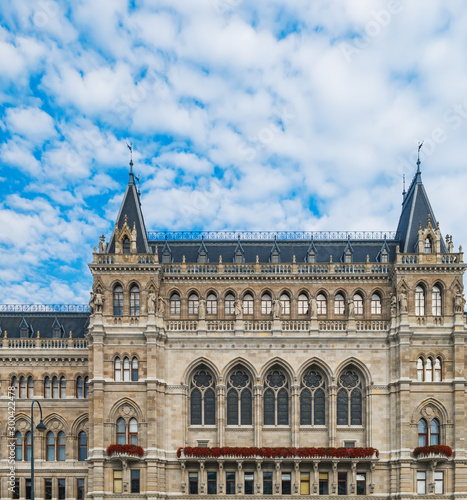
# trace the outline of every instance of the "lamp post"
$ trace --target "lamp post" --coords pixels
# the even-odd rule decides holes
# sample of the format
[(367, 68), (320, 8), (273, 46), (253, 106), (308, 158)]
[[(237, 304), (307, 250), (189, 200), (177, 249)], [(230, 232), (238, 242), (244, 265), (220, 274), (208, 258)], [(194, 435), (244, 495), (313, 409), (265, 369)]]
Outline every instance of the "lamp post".
[(39, 401), (34, 399), (31, 405), (31, 464), (31, 500), (34, 500), (34, 441), (34, 428), (33, 411), (34, 403), (38, 404), (40, 411), (40, 421), (36, 428), (41, 433), (45, 431), (46, 427), (42, 419), (42, 410)]

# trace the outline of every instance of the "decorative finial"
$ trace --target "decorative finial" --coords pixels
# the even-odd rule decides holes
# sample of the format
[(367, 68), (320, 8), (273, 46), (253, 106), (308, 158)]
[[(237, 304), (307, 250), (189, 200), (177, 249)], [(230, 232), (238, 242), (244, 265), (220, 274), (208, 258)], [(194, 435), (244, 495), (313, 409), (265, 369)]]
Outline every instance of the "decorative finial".
[(131, 145), (127, 143), (127, 146), (130, 151), (130, 163), (129, 161), (130, 169), (130, 174), (133, 174), (133, 163), (132, 156), (133, 150), (132, 145)]
[(417, 166), (417, 173), (420, 173), (420, 163), (421, 165), (420, 156), (420, 151), (423, 145), (424, 141), (422, 141), (418, 143), (418, 149)]
[(72, 332), (70, 329), (69, 334), (69, 339), (73, 338), (72, 337)]
[(403, 191), (402, 193), (404, 199), (406, 195), (406, 187), (405, 178), (405, 174), (403, 174)]
[(37, 333), (36, 337), (37, 335), (37, 339), (41, 338), (40, 337), (40, 332), (38, 329)]
[(7, 336), (7, 330), (5, 330), (4, 333), (4, 337), (6, 340)]

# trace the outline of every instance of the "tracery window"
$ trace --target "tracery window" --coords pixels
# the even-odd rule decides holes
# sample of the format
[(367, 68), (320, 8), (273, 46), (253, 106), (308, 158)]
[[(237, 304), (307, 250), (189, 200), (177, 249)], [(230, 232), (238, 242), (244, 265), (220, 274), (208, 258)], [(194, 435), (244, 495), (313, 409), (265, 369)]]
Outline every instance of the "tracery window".
[(65, 398), (66, 396), (66, 381), (65, 377), (61, 377), (60, 380), (60, 386), (59, 397), (61, 398)]
[(125, 254), (129, 254), (130, 252), (130, 241), (127, 236), (123, 240), (123, 253)]
[(180, 296), (176, 293), (175, 293), (171, 295), (170, 302), (170, 313), (173, 315), (179, 315), (181, 310), (180, 300)]
[(122, 286), (118, 285), (114, 288), (113, 295), (113, 312), (114, 316), (122, 316), (123, 314), (123, 290)]
[(289, 383), (287, 375), (282, 368), (278, 367), (272, 369), (267, 373), (264, 384), (263, 409), (263, 419), (264, 425), (289, 425)]
[(437, 382), (441, 381), (442, 379), (442, 365), (441, 360), (438, 356), (435, 360), (434, 365), (434, 381)]
[(439, 287), (435, 285), (432, 289), (432, 315), (435, 316), (441, 316), (442, 312), (442, 308), (441, 291)]
[(439, 445), (440, 443), (440, 427), (439, 422), (436, 418), (431, 421), (430, 426), (430, 445)]
[(23, 459), (23, 441), (21, 432), (17, 431), (15, 434), (15, 460), (18, 461), (22, 461)]
[(326, 298), (323, 294), (319, 294), (317, 297), (317, 314), (320, 315), (326, 315), (327, 313), (327, 302)]
[(59, 396), (59, 382), (57, 377), (55, 375), (52, 380), (52, 398), (58, 398)]
[(227, 315), (231, 315), (235, 314), (235, 299), (234, 295), (229, 293), (230, 294), (227, 294), (225, 298), (224, 305), (225, 314)]
[(261, 299), (261, 312), (263, 315), (267, 315), (271, 314), (272, 308), (272, 300), (270, 295), (268, 294), (264, 294)]
[(280, 296), (280, 300), (282, 307), (282, 314), (286, 315), (290, 315), (290, 297), (286, 294), (285, 293)]
[(51, 384), (50, 379), (47, 375), (44, 380), (44, 398), (50, 398), (51, 396)]
[(382, 312), (382, 307), (381, 298), (379, 294), (376, 293), (372, 295), (371, 302), (371, 314), (374, 315), (380, 315)]
[(217, 313), (217, 298), (215, 294), (212, 293), (208, 295), (206, 302), (206, 310), (207, 314), (212, 315), (216, 315)]
[(418, 446), (427, 446), (428, 440), (428, 428), (425, 419), (420, 419), (418, 425)]
[(14, 387), (14, 393), (15, 397), (19, 397), (18, 386), (18, 380), (16, 376), (13, 376), (11, 380), (11, 382), (10, 386), (13, 387)]
[(117, 419), (116, 428), (116, 438), (117, 444), (126, 444), (126, 429), (125, 420), (121, 417)]
[(131, 376), (131, 380), (134, 381), (138, 381), (139, 375), (139, 363), (137, 358), (135, 357), (133, 357), (132, 361)]
[(21, 376), (19, 380), (19, 398), (26, 398), (27, 386), (26, 380), (24, 376)]
[(425, 297), (423, 288), (421, 286), (417, 286), (415, 292), (415, 312), (416, 316), (423, 316), (425, 313)]
[(31, 432), (28, 431), (25, 436), (25, 461), (31, 461)]
[(121, 381), (122, 379), (121, 365), (121, 361), (119, 357), (116, 357), (114, 361), (114, 380), (117, 381)]
[(423, 358), (419, 357), (417, 361), (417, 380), (420, 381), (424, 381), (424, 362)]
[(140, 312), (140, 296), (139, 287), (135, 285), (131, 287), (130, 292), (130, 315), (133, 316), (139, 316)]
[(128, 431), (128, 439), (129, 443), (127, 444), (137, 445), (138, 443), (138, 428), (137, 421), (135, 418), (131, 418), (129, 422)]
[(34, 395), (34, 381), (32, 376), (28, 377), (27, 388), (27, 398), (32, 398)]
[(339, 379), (337, 397), (337, 425), (362, 425), (362, 382), (358, 373), (353, 369), (347, 369), (340, 375)]
[(429, 356), (426, 361), (425, 368), (425, 381), (430, 382), (434, 381), (433, 380), (433, 365), (432, 360)]
[(254, 303), (253, 298), (251, 294), (246, 294), (243, 299), (243, 314), (246, 315), (253, 315), (254, 309)]
[(335, 297), (334, 306), (334, 313), (340, 315), (344, 314), (345, 312), (345, 302), (344, 298), (341, 294), (337, 294)]
[(198, 314), (199, 304), (199, 299), (197, 295), (195, 294), (191, 294), (188, 299), (188, 314), (192, 315), (196, 315)]
[(128, 357), (124, 357), (123, 362), (123, 381), (130, 381), (130, 361)]
[(249, 375), (243, 368), (239, 367), (230, 374), (227, 384), (227, 425), (252, 425), (252, 385), (251, 378)]
[(76, 397), (79, 398), (83, 398), (83, 394), (84, 388), (83, 380), (81, 376), (78, 376), (76, 383)]
[(325, 425), (326, 415), (326, 400), (325, 393), (326, 387), (324, 377), (318, 370), (311, 368), (304, 373), (301, 380), (300, 397), (300, 425)]
[(215, 386), (215, 379), (211, 372), (206, 367), (202, 367), (193, 373), (190, 384), (190, 421), (191, 425), (215, 425), (216, 409)]
[(363, 315), (363, 299), (361, 295), (360, 294), (356, 294), (353, 296), (354, 308), (354, 313), (357, 315)]
[(422, 357), (419, 357), (417, 361), (417, 381), (433, 382), (432, 381), (438, 382), (442, 380), (442, 362), (440, 357), (433, 358), (428, 356), (425, 361)]
[(85, 461), (87, 458), (87, 436), (86, 432), (82, 431), (81, 431), (78, 436), (78, 461)]
[(129, 444), (138, 445), (138, 424), (136, 418), (131, 418), (127, 424), (124, 419), (121, 417), (117, 419), (116, 426), (116, 436), (117, 444)]
[(309, 308), (308, 297), (304, 294), (300, 294), (298, 298), (298, 314), (300, 315), (304, 315), (308, 313), (308, 306)]
[(46, 454), (47, 461), (65, 461), (66, 455), (66, 437), (64, 432), (60, 431), (56, 438), (53, 432), (48, 432), (46, 438), (46, 444), (47, 456)]

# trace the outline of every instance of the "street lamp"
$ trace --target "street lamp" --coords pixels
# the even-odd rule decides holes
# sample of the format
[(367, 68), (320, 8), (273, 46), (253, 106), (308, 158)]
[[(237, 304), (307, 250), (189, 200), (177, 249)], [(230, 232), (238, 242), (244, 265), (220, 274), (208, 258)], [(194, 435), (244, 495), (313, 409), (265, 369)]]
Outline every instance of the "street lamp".
[(42, 410), (39, 401), (34, 399), (31, 405), (31, 464), (31, 500), (34, 500), (34, 441), (34, 428), (33, 411), (34, 403), (38, 404), (40, 411), (40, 421), (36, 428), (41, 434), (47, 429), (42, 419)]

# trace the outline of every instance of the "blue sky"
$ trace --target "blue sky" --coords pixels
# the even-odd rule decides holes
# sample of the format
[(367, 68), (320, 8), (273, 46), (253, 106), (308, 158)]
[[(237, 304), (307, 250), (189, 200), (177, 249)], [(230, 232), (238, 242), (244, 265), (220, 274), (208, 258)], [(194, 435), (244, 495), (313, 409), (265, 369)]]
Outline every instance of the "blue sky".
[(91, 278), (87, 265), (101, 233), (109, 238), (128, 177), (128, 141), (134, 145), (135, 170), (141, 181), (143, 210), (148, 229), (395, 230), (400, 212), (403, 173), (409, 185), (415, 171), (417, 142), (425, 139), (421, 157), (424, 183), (443, 234), (453, 234), (455, 246), (467, 243), (467, 218), (465, 153), (467, 125), (467, 11), (463, 1), (416, 1), (340, 0), (313, 2), (306, 0), (151, 0), (73, 0), (3, 0), (0, 4), (0, 180), (0, 303), (83, 303), (88, 301)]

